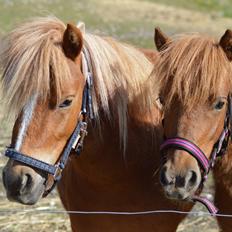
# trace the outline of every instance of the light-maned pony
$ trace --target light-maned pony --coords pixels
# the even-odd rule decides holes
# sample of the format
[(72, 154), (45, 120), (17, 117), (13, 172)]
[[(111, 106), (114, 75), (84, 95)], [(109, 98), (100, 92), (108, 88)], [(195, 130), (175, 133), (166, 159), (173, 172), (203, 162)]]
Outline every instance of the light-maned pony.
[[(110, 38), (105, 38), (82, 32), (71, 24), (66, 25), (57, 19), (48, 17), (36, 19), (16, 28), (6, 37), (1, 58), (3, 95), (10, 115), (14, 114), (16, 119), (12, 135), (11, 147), (19, 152), (51, 164), (56, 163), (76, 125), (81, 109), (83, 89), (86, 81), (82, 71), (83, 47), (90, 53), (90, 66), (93, 77), (93, 105), (95, 118), (93, 122), (89, 122), (88, 135), (85, 141), (85, 146), (80, 156), (73, 153), (70, 157), (58, 186), (59, 194), (66, 210), (103, 211), (141, 211), (159, 209), (173, 209), (178, 207), (163, 196), (156, 171), (159, 167), (159, 145), (162, 132), (160, 123), (161, 115), (155, 101), (157, 96), (154, 90), (147, 84), (149, 75), (153, 67), (152, 61), (156, 59), (154, 52), (146, 51), (147, 57), (138, 49)], [(71, 224), (73, 231), (122, 231), (126, 232), (157, 231), (175, 231), (183, 216), (179, 215), (161, 214), (133, 216), (101, 215), (78, 215), (70, 214)], [(3, 180), (8, 199), (25, 204), (35, 204), (42, 196), (47, 187), (46, 183), (49, 176), (41, 171), (10, 159), (3, 170)], [(185, 209), (190, 209), (192, 205), (186, 205)]]
[[(160, 57), (155, 64), (152, 76), (154, 80), (154, 88), (158, 88), (163, 106), (164, 116), (164, 135), (169, 141), (183, 143), (188, 145), (177, 148), (176, 146), (166, 150), (165, 154), (165, 161), (161, 170), (160, 179), (166, 194), (169, 198), (177, 200), (185, 200), (193, 197), (198, 191), (204, 180), (201, 166), (194, 157), (190, 155), (188, 146), (192, 147), (194, 143), (205, 155), (209, 160), (213, 153), (215, 146), (218, 146), (218, 141), (228, 124), (231, 130), (231, 98), (232, 86), (232, 69), (231, 65), (232, 55), (232, 32), (228, 29), (219, 41), (209, 37), (197, 34), (183, 35), (172, 39), (163, 34), (158, 28), (155, 37), (157, 47), (160, 51)], [(227, 153), (222, 158), (218, 160), (214, 169), (214, 173), (216, 189), (215, 196), (215, 203), (221, 213), (228, 214), (232, 214), (232, 181), (231, 142), (229, 142)], [(232, 225), (232, 221), (226, 218), (221, 217), (217, 218), (223, 231), (231, 231)]]

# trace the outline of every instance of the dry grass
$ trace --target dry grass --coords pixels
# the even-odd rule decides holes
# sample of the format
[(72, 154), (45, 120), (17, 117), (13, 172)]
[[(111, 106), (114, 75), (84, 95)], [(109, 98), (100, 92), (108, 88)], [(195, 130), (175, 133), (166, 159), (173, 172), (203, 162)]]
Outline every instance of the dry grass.
[[(16, 203), (11, 203), (7, 201), (1, 190), (0, 207), (1, 210), (13, 209), (22, 210), (22, 212), (9, 213), (1, 214), (0, 217), (0, 232), (27, 232), (36, 231), (45, 232), (52, 231), (56, 232), (71, 231), (68, 216), (65, 214), (51, 214), (40, 212), (36, 212), (36, 210), (58, 210), (62, 209), (60, 201), (55, 192), (47, 198), (43, 200), (36, 206), (25, 207)], [(31, 209), (27, 213), (23, 212), (24, 208), (25, 210)]]
[[(37, 205), (33, 206), (25, 206), (15, 203), (9, 202), (6, 197), (4, 189), (2, 183), (1, 174), (3, 167), (8, 160), (0, 154), (0, 211), (9, 210), (18, 210), (17, 212), (11, 213), (0, 213), (0, 232), (34, 232), (38, 231), (38, 227), (40, 232), (58, 232), (71, 231), (69, 222), (68, 215), (64, 214), (49, 214), (41, 212), (35, 210), (63, 210), (63, 208), (59, 198), (57, 192), (55, 191), (46, 198), (41, 200)], [(5, 119), (3, 121), (2, 114), (2, 109), (0, 106), (0, 152), (3, 151), (5, 145), (10, 143), (9, 142), (11, 126), (11, 123)], [(28, 210), (30, 211), (24, 214), (23, 210)], [(19, 211), (22, 210), (22, 212)]]
[[(108, 34), (144, 47), (154, 47), (153, 42), (153, 28), (158, 25), (170, 33), (193, 31), (206, 32), (207, 34), (222, 35), (226, 28), (232, 27), (232, 19), (222, 17), (221, 14), (199, 12), (195, 10), (180, 8), (173, 6), (156, 3), (152, 0), (76, 0), (54, 0), (50, 1), (40, 0), (0, 0), (0, 35), (5, 33), (17, 23), (29, 17), (53, 14), (65, 21), (76, 21), (80, 20), (85, 21), (88, 30), (101, 34)], [(17, 212), (9, 214), (0, 214), (0, 232), (33, 232), (40, 231), (53, 232), (70, 231), (68, 216), (64, 214), (49, 214), (34, 212), (39, 209), (57, 210), (62, 208), (59, 198), (56, 192), (52, 193), (48, 198), (42, 200), (35, 206), (25, 207), (18, 204), (9, 202), (6, 198), (1, 179), (0, 180), (0, 210), (9, 209), (29, 209), (32, 211), (27, 213), (21, 212)], [(194, 232), (200, 230), (208, 232), (214, 232), (218, 231), (217, 224), (213, 218), (205, 217), (189, 217), (178, 227), (178, 232)], [(0, 100), (0, 152), (3, 150), (5, 145), (9, 143), (11, 127), (11, 123), (2, 119), (1, 111), (3, 111), (2, 105)], [(204, 192), (211, 193), (213, 188), (212, 179)], [(4, 157), (0, 157), (0, 172), (6, 161)], [(202, 206), (197, 204), (196, 210), (205, 210)]]

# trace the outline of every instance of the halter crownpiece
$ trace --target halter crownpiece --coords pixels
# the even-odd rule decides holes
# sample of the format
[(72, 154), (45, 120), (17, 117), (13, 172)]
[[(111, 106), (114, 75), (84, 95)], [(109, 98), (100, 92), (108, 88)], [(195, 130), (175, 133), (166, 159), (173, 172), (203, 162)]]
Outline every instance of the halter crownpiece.
[[(217, 141), (214, 145), (209, 160), (204, 153), (197, 145), (190, 141), (184, 138), (178, 137), (169, 138), (167, 139), (161, 144), (160, 149), (162, 155), (165, 156), (165, 151), (171, 148), (174, 148), (179, 150), (183, 150), (187, 152), (194, 157), (197, 161), (202, 171), (203, 176), (201, 186), (207, 178), (207, 176), (209, 172), (214, 166), (217, 157), (223, 156), (226, 152), (229, 140), (231, 134), (230, 129), (231, 120), (232, 112), (231, 97), (229, 94), (228, 99), (228, 107), (225, 120), (224, 123), (224, 127), (222, 132)], [(205, 205), (211, 214), (214, 215), (216, 214), (218, 210), (208, 199), (201, 197), (197, 196), (193, 196), (192, 199), (194, 201), (198, 201)]]
[[(44, 192), (43, 197), (46, 197), (54, 188), (61, 177), (62, 172), (68, 160), (70, 154), (73, 149), (79, 156), (83, 148), (84, 137), (85, 138), (87, 134), (87, 123), (88, 119), (94, 119), (94, 115), (92, 101), (92, 84), (93, 86), (91, 65), (88, 60), (90, 60), (88, 50), (85, 48), (83, 48), (82, 57), (82, 71), (86, 80), (85, 86), (83, 91), (82, 104), (80, 115), (78, 122), (63, 151), (58, 162), (54, 165), (50, 164), (34, 158), (28, 156), (17, 151), (13, 147), (8, 147), (5, 152), (5, 156), (34, 168), (38, 169), (44, 172), (53, 177), (53, 184), (49, 189)], [(47, 185), (48, 180), (47, 178), (46, 185)]]

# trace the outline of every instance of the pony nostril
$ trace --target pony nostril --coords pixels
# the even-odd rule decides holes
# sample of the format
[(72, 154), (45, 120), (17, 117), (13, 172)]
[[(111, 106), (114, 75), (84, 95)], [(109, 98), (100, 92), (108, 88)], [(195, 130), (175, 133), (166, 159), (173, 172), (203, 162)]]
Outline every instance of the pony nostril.
[(23, 176), (21, 180), (21, 183), (20, 194), (22, 194), (31, 189), (32, 185), (32, 178), (30, 174), (27, 174), (23, 175)]
[(163, 186), (165, 186), (169, 184), (170, 184), (170, 182), (167, 177), (166, 175), (167, 169), (165, 166), (161, 171), (160, 174), (160, 181)]
[(195, 171), (191, 171), (191, 178), (189, 180), (189, 185), (192, 186), (196, 184), (197, 180), (197, 173)]

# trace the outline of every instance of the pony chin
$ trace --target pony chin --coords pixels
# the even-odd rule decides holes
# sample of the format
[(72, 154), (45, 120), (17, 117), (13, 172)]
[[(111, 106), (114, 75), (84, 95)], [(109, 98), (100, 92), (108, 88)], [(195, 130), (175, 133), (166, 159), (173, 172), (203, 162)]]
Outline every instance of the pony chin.
[(179, 189), (175, 191), (176, 190), (170, 189), (166, 187), (165, 189), (164, 187), (164, 193), (167, 198), (171, 200), (178, 201), (193, 201), (191, 200), (193, 196), (197, 195), (198, 191), (197, 189), (190, 192), (186, 192), (185, 190)]
[(13, 196), (8, 193), (10, 192), (7, 192), (7, 196), (8, 200), (26, 205), (32, 205), (36, 204), (42, 197), (44, 192), (45, 187), (39, 188), (39, 184), (36, 189), (30, 193), (25, 194), (21, 195), (15, 195)]

